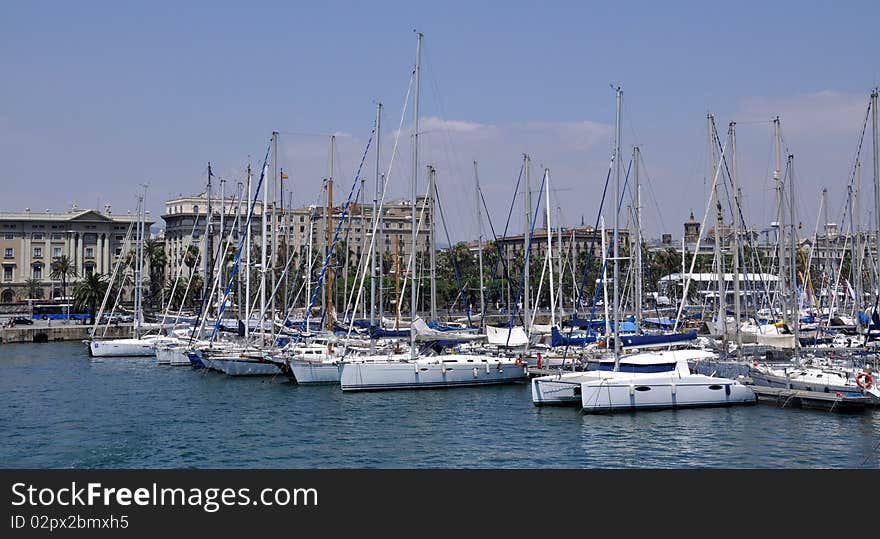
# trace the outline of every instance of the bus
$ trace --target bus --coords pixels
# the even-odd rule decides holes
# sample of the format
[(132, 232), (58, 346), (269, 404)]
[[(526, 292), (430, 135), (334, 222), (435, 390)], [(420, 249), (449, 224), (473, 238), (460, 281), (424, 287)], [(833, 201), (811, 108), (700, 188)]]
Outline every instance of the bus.
[(32, 308), (32, 318), (40, 320), (55, 320), (72, 319), (81, 320), (88, 319), (90, 315), (89, 311), (81, 312), (75, 312), (74, 306), (72, 298), (57, 298), (52, 300), (29, 300)]

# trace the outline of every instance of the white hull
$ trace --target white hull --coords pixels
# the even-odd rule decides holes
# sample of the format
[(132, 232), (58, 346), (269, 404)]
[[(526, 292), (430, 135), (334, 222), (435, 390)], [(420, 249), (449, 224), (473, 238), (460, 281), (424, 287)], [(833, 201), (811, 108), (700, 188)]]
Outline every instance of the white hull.
[(147, 338), (137, 339), (131, 338), (129, 339), (97, 340), (89, 341), (89, 349), (91, 357), (151, 357), (155, 356), (155, 352), (154, 348), (158, 340), (157, 338)]
[(756, 396), (751, 389), (733, 380), (699, 375), (690, 375), (682, 378), (669, 376), (647, 378), (643, 377), (618, 377), (589, 381), (581, 384), (581, 402), (584, 412), (606, 412), (624, 410), (720, 406), (738, 404), (747, 404), (756, 402)]
[(524, 381), (527, 377), (526, 367), (515, 364), (514, 360), (472, 355), (447, 355), (420, 359), (413, 361), (390, 358), (384, 361), (376, 359), (346, 361), (342, 363), (341, 384), (343, 391), (352, 391), (404, 389), (441, 388), (497, 384)]
[(171, 345), (169, 346), (162, 346), (156, 347), (155, 351), (158, 364), (164, 364), (172, 366), (191, 366), (192, 364), (187, 355), (188, 349), (182, 345)]
[(336, 384), (340, 383), (340, 372), (341, 368), (339, 362), (306, 361), (302, 360), (291, 360), (289, 363), (290, 368), (297, 383), (302, 384)]
[(531, 383), (532, 400), (535, 405), (581, 405), (581, 384), (585, 381), (598, 379), (598, 371), (588, 371), (584, 372), (564, 373), (560, 375), (552, 375), (532, 378)]
[(229, 376), (264, 376), (280, 374), (280, 368), (275, 364), (258, 358), (240, 357), (216, 357), (209, 358), (210, 368), (220, 371)]

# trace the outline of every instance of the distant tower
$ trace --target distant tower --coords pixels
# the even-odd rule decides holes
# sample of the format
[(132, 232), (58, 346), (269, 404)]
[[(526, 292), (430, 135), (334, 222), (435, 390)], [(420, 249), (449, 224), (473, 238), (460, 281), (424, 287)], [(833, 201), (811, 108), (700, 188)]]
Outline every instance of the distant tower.
[(691, 211), (689, 219), (684, 224), (684, 239), (686, 244), (696, 244), (700, 233), (700, 223), (696, 221), (693, 212)]

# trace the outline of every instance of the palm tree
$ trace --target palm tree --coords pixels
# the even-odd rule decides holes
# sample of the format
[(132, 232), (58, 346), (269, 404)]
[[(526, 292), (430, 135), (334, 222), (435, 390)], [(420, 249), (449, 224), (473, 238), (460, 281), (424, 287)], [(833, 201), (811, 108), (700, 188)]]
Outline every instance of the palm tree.
[(167, 263), (167, 257), (162, 243), (156, 240), (150, 239), (145, 242), (144, 247), (144, 252), (148, 260), (149, 272), (149, 296), (154, 305), (156, 300), (163, 290), (165, 267)]
[(77, 310), (84, 308), (88, 309), (90, 316), (90, 324), (94, 324), (96, 312), (97, 303), (102, 300), (106, 292), (108, 284), (107, 280), (104, 275), (97, 273), (93, 273), (88, 275), (82, 280), (76, 283), (74, 289), (74, 305)]
[(39, 280), (32, 278), (28, 278), (25, 283), (25, 289), (26, 289), (28, 298), (35, 299), (42, 299), (43, 295), (43, 288)]
[(67, 296), (66, 289), (68, 277), (76, 277), (77, 273), (73, 262), (65, 255), (64, 255), (52, 261), (50, 268), (51, 268), (50, 279), (59, 279), (61, 282), (62, 292), (62, 296), (66, 298)]

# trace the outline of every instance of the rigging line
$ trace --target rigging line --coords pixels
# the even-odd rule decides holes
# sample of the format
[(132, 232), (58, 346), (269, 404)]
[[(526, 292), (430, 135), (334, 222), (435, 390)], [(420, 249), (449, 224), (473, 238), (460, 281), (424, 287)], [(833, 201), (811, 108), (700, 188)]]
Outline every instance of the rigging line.
[(462, 281), (459, 268), (456, 260), (455, 251), (451, 242), (448, 230), (441, 200), (436, 182), (433, 182), (435, 194), (442, 223), (449, 248), (450, 257), (451, 259), (456, 280), (461, 294), (468, 321), (468, 327), (472, 327), (471, 312), (470, 303), (464, 291), (464, 287)]
[[(212, 344), (216, 337), (222, 318), (240, 261), (241, 254), (247, 235), (242, 233), (236, 255), (221, 305), (212, 333), (210, 341)], [(271, 148), (271, 143), (267, 148), (261, 173), (249, 210), (247, 219), (245, 225), (245, 231), (250, 224), (259, 193), (265, 177), (267, 173), (267, 165)]]
[[(512, 333), (513, 323), (517, 313), (517, 309), (520, 298), (523, 291), (526, 269), (529, 262), (533, 232), (539, 215), (544, 188), (547, 178), (547, 174), (545, 173), (541, 184), (536, 205), (535, 212), (532, 222), (524, 255), (523, 270), (521, 271), (520, 280), (511, 315), (508, 327), (508, 334), (505, 347), (509, 346), (510, 337)], [(526, 349), (528, 349), (528, 343), (526, 343)]]
[[(491, 280), (494, 280), (497, 272), (499, 262), (503, 267), (504, 273), (504, 280), (508, 286), (513, 284), (506, 258), (502, 252), (500, 243), (492, 222), (491, 215), (481, 188), (480, 193), (480, 197), (482, 201), (490, 227), (498, 254), (498, 259), (496, 260), (491, 273)], [(521, 164), (518, 178), (515, 186), (513, 198), (503, 233), (502, 239), (506, 239), (518, 190), (521, 182), (524, 170), (524, 164)], [(510, 306), (508, 301), (505, 304), (507, 312), (510, 312)]]
[[(309, 305), (306, 312), (309, 312), (314, 304), (322, 284), (335, 247), (338, 241), (341, 228), (349, 210), (353, 194), (356, 187), (359, 182), (361, 172), (374, 136), (376, 131), (375, 126), (371, 131), (370, 136), (367, 142), (350, 191), (342, 212), (342, 214), (336, 225), (336, 229), (330, 246), (327, 250), (326, 256), (314, 290), (310, 299)], [(302, 324), (301, 331), (305, 330), (306, 319), (304, 319)], [(326, 310), (329, 317), (329, 311), (332, 306), (328, 305)]]

